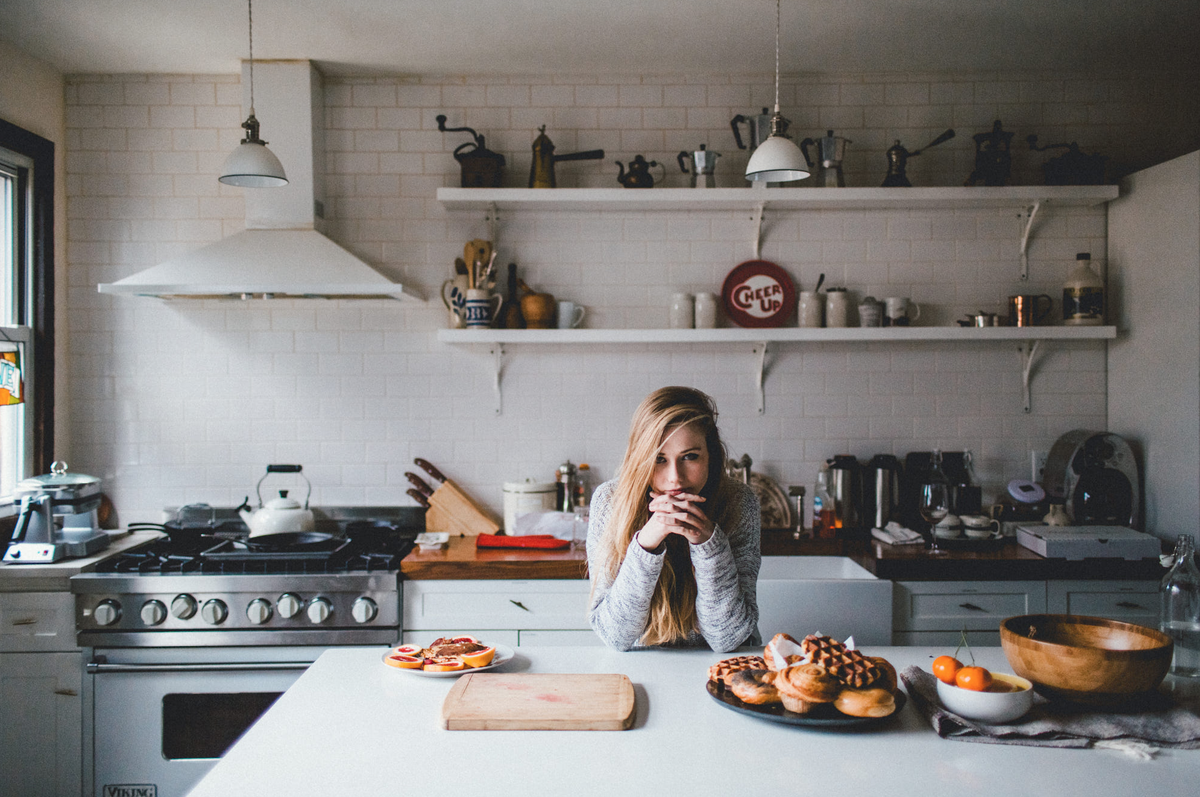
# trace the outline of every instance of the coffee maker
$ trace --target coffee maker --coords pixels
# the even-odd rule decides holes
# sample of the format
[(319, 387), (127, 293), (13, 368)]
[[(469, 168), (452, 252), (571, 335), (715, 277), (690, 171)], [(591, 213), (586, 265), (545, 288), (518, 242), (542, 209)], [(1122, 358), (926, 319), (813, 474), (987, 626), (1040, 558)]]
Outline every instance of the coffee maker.
[(50, 474), (25, 479), (16, 485), (14, 496), (20, 502), (20, 510), (11, 540), (3, 557), (6, 563), (46, 564), (72, 557), (86, 556), (104, 549), (109, 545), (109, 535), (99, 528), (98, 511), (102, 501), (100, 479), (82, 474), (68, 474), (65, 462), (53, 462)]
[(1043, 486), (1050, 502), (1062, 504), (1073, 525), (1116, 525), (1138, 528), (1140, 485), (1135, 457), (1127, 441), (1115, 434), (1079, 429), (1061, 435), (1050, 450), (1044, 470)]

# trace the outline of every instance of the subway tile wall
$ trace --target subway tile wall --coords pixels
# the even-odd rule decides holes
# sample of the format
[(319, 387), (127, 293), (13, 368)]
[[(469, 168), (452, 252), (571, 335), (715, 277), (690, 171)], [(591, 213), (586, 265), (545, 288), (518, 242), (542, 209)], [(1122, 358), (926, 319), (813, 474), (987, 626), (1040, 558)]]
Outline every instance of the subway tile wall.
[[(77, 75), (67, 80), (68, 308), (73, 469), (102, 476), (123, 521), (155, 519), (164, 506), (197, 501), (240, 503), (271, 461), (303, 463), (317, 504), (407, 504), (405, 472), (417, 456), (429, 459), (498, 511), (503, 481), (549, 478), (562, 460), (587, 461), (601, 479), (612, 477), (623, 452), (631, 411), (648, 391), (665, 384), (692, 384), (715, 396), (730, 455), (751, 454), (756, 468), (784, 485), (812, 483), (819, 465), (831, 455), (970, 449), (989, 500), (1010, 478), (1028, 475), (1029, 449), (1046, 449), (1065, 430), (1106, 426), (1105, 344), (1055, 343), (1043, 346), (1033, 372), (1033, 413), (1022, 412), (1021, 359), (1016, 344), (774, 345), (767, 362), (765, 415), (756, 414), (755, 356), (746, 345), (507, 346), (501, 374), (502, 412), (497, 416), (491, 357), (484, 346), (450, 346), (435, 341), (448, 316), (438, 296), (465, 241), (490, 233), (482, 213), (442, 209), (434, 191), (459, 182), (452, 150), (469, 137), (437, 132), (436, 115), (476, 128), (508, 161), (507, 185), (526, 184), (532, 140), (543, 123), (560, 153), (603, 147), (603, 162), (561, 162), (556, 169), (562, 186), (616, 186), (616, 165), (640, 153), (665, 165), (666, 185), (685, 186), (674, 153), (704, 144), (722, 154), (717, 184), (739, 186), (747, 155), (735, 148), (729, 119), (761, 110), (771, 91), (771, 76), (692, 78), (460, 77), (326, 80), (326, 212), (330, 236), (389, 275), (424, 292), (428, 302), (179, 302), (100, 296), (96, 287), (244, 228), (242, 193), (215, 181), (222, 160), (239, 139), (241, 88), (237, 75)], [(1037, 183), (1043, 156), (1024, 150), (1027, 133), (1108, 153), (1115, 168), (1146, 165), (1145, 129), (1167, 148), (1195, 107), (1162, 100), (1165, 88), (1137, 77), (865, 75), (785, 81), (782, 104), (800, 138), (833, 129), (851, 140), (846, 172), (849, 186), (877, 186), (893, 139), (915, 150), (949, 126), (959, 137), (909, 161), (915, 185), (961, 185), (974, 162), (973, 136), (999, 117), (1014, 134), (1013, 183)], [(946, 325), (971, 310), (997, 311), (1011, 292), (1057, 294), (1078, 250), (1104, 261), (1105, 210), (1050, 208), (1039, 214), (1030, 243), (1030, 282), (1019, 282), (1017, 253), (1024, 222), (1019, 212), (989, 210), (767, 213), (761, 255), (785, 267), (802, 288), (812, 288), (820, 274), (860, 295), (909, 296), (922, 306), (921, 323)], [(500, 266), (515, 262), (528, 285), (586, 305), (585, 327), (663, 327), (672, 292), (718, 291), (728, 270), (753, 256), (750, 214), (731, 212), (519, 212), (502, 212), (496, 234)]]

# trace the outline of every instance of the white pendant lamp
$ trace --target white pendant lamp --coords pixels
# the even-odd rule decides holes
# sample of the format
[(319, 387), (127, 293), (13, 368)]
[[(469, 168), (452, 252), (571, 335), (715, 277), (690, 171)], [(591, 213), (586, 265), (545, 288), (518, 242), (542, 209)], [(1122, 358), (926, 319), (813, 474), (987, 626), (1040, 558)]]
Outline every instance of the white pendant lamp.
[(775, 39), (775, 102), (769, 137), (753, 151), (744, 176), (750, 181), (784, 182), (800, 180), (810, 176), (806, 161), (800, 149), (786, 134), (787, 123), (781, 115), (779, 100), (780, 66), (779, 44), (780, 32), (780, 8), (781, 0), (777, 0), (776, 34)]
[(246, 130), (246, 136), (224, 162), (219, 182), (240, 187), (257, 188), (285, 186), (289, 183), (280, 160), (266, 146), (266, 142), (259, 138), (259, 124), (254, 112), (252, 0), (248, 0), (250, 105), (249, 116), (240, 126)]

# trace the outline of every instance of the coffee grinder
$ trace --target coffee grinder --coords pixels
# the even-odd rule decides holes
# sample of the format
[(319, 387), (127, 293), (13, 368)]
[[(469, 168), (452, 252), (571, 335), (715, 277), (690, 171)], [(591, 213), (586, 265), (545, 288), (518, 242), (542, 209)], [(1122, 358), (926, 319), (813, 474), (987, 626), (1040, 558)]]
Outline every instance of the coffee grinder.
[(68, 474), (66, 462), (53, 462), (50, 473), (23, 480), (16, 485), (13, 496), (20, 502), (20, 510), (11, 540), (3, 557), (4, 562), (12, 564), (24, 563), (47, 564), (66, 558), (86, 556), (104, 549), (110, 544), (109, 535), (99, 528), (98, 511), (102, 500), (100, 479), (82, 474)]

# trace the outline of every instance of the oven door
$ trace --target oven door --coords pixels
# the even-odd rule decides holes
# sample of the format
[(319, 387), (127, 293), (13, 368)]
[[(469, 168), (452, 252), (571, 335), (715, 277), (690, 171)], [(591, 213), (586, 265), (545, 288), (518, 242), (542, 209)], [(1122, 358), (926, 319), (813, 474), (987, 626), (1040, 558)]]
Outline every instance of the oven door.
[(85, 737), (91, 740), (93, 778), (90, 793), (98, 797), (183, 797), (228, 749), (271, 705), (327, 647), (268, 647), (238, 648), (95, 649), (86, 668), (91, 682), (90, 721), (85, 722)]

